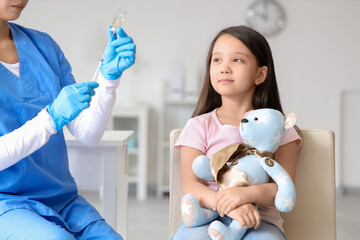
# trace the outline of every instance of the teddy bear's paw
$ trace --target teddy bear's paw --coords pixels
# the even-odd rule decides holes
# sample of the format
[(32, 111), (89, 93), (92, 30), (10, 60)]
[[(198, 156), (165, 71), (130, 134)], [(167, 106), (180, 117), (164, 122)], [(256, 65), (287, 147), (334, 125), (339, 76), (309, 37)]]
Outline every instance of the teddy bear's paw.
[(184, 223), (187, 227), (190, 227), (194, 224), (195, 214), (194, 206), (192, 200), (186, 195), (182, 198), (181, 203), (181, 207), (182, 215)]
[(229, 227), (228, 227), (221, 222), (217, 220), (211, 223), (208, 229), (208, 235), (209, 235), (211, 239), (236, 240), (242, 239), (247, 230), (247, 229), (239, 227), (239, 225), (237, 221), (233, 220)]
[(211, 230), (209, 227), (208, 232), (208, 234), (211, 239), (214, 240), (225, 240), (225, 239), (219, 231), (215, 229), (211, 228)]
[(208, 223), (212, 221), (218, 217), (219, 215), (217, 211), (213, 211), (213, 210), (201, 207), (193, 194), (189, 193), (189, 194), (184, 195), (181, 202), (181, 207), (184, 224), (188, 227), (195, 227), (203, 225)]
[(221, 232), (217, 229), (216, 225), (218, 225), (217, 222), (219, 222), (219, 224), (223, 224), (218, 221), (216, 221), (214, 222), (210, 225), (208, 229), (208, 233), (209, 237), (213, 240), (225, 240), (225, 239)]

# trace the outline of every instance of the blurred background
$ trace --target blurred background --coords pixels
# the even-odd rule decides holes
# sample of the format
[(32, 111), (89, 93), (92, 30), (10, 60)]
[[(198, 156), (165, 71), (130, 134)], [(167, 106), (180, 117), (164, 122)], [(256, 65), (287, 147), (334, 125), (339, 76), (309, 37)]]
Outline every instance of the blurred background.
[[(207, 50), (214, 36), (223, 28), (235, 25), (247, 25), (246, 14), (256, 1), (251, 0), (77, 0), (31, 0), (21, 16), (16, 22), (25, 26), (49, 33), (60, 46), (73, 68), (73, 74), (78, 82), (89, 81), (93, 75), (107, 43), (107, 25), (111, 24), (117, 9), (121, 8), (128, 12), (123, 28), (134, 40), (137, 46), (137, 56), (135, 65), (124, 73), (118, 90), (114, 118), (108, 129), (133, 129), (136, 134), (129, 147), (135, 149), (130, 158), (130, 172), (133, 176), (134, 187), (130, 187), (130, 197), (136, 193), (138, 204), (132, 209), (140, 209), (147, 200), (155, 204), (160, 201), (166, 207), (168, 176), (168, 136), (171, 129), (184, 127), (194, 108), (204, 73)], [(299, 116), (298, 124), (299, 128), (310, 128), (329, 129), (335, 132), (336, 140), (336, 186), (339, 199), (343, 200), (345, 196), (360, 196), (360, 178), (357, 171), (360, 167), (358, 151), (360, 128), (360, 81), (359, 77), (360, 55), (360, 29), (357, 25), (360, 21), (360, 0), (276, 0), (286, 15), (285, 27), (278, 33), (267, 38), (272, 49), (281, 99), (285, 113), (294, 112)], [(137, 187), (139, 175), (138, 166), (139, 158), (144, 158), (147, 163), (146, 173), (142, 173), (146, 180), (145, 185), (146, 190), (139, 194)], [(139, 127), (141, 121), (145, 122), (146, 129)], [(360, 214), (358, 206), (355, 210)]]

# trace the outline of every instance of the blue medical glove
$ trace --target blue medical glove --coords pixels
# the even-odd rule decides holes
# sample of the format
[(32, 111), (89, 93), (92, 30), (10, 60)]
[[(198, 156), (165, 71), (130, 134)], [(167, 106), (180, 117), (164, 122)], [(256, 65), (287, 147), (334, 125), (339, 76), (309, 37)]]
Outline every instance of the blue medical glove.
[(55, 124), (55, 129), (59, 130), (65, 125), (75, 119), (81, 111), (89, 107), (89, 103), (91, 100), (91, 96), (95, 96), (95, 92), (93, 89), (98, 87), (100, 85), (96, 82), (84, 82), (66, 86), (62, 89), (57, 97), (53, 102), (53, 103), (47, 106), (47, 111), (52, 118)]
[(102, 63), (100, 69), (100, 71), (104, 78), (108, 80), (115, 80), (119, 78), (126, 69), (133, 65), (135, 61), (135, 57), (136, 47), (134, 43), (132, 38), (127, 35), (122, 28), (117, 29), (115, 33), (111, 32), (111, 26), (108, 27), (109, 42), (105, 50)]

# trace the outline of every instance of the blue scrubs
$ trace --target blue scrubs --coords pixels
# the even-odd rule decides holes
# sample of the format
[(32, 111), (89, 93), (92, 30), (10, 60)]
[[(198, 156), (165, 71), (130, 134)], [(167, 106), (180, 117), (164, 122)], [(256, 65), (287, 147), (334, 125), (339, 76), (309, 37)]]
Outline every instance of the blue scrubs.
[[(69, 171), (66, 145), (62, 131), (58, 131), (57, 134), (51, 136), (48, 142), (41, 148), (12, 166), (0, 172), (0, 217), (11, 211), (22, 209), (32, 211), (73, 234), (81, 232), (90, 224), (96, 221), (102, 222), (102, 218), (95, 208), (89, 204), (86, 200), (77, 194), (76, 184)], [(47, 34), (20, 26), (9, 22), (10, 29), (18, 51), (20, 72), (20, 78), (16, 77), (0, 63), (0, 136), (11, 132), (25, 124), (28, 120), (32, 119), (43, 109), (55, 99), (64, 86), (75, 83), (70, 66), (56, 42)]]

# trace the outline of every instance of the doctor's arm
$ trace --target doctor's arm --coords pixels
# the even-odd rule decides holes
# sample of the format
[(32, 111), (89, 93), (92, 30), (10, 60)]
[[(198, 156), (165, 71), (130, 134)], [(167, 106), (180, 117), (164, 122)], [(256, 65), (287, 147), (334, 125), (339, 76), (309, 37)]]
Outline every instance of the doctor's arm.
[(115, 103), (116, 97), (116, 89), (119, 84), (119, 80), (108, 80), (104, 78), (100, 73), (98, 79), (99, 86), (96, 90), (89, 107), (80, 113), (77, 118), (70, 122), (66, 125), (70, 132), (78, 141), (87, 146), (96, 146), (101, 139), (109, 121)]
[(82, 112), (74, 121), (70, 122), (67, 126), (71, 134), (80, 142), (88, 146), (96, 146), (101, 139), (108, 123), (116, 100), (116, 88), (118, 87), (122, 73), (134, 64), (136, 48), (131, 37), (130, 37), (124, 32), (122, 28), (119, 28), (115, 34), (112, 33), (109, 26), (108, 30), (109, 42), (106, 48), (99, 74), (97, 80), (99, 86), (95, 91), (96, 93), (91, 102), (90, 107)]
[(54, 134), (66, 124), (71, 121), (83, 110), (88, 107), (91, 100), (91, 95), (95, 95), (93, 89), (99, 85), (94, 82), (89, 83), (83, 83), (75, 84), (64, 87), (54, 101), (40, 112), (37, 116), (25, 123), (24, 125), (13, 131), (0, 137), (0, 171), (5, 169), (13, 165), (25, 157), (31, 154), (43, 146), (49, 140), (50, 136)]
[(40, 148), (47, 142), (51, 135), (55, 134), (57, 132), (52, 119), (44, 108), (36, 117), (31, 120), (27, 121), (23, 126), (11, 132), (0, 137), (0, 171), (1, 171), (13, 165), (19, 161), (23, 158), (29, 155), (34, 152)]

